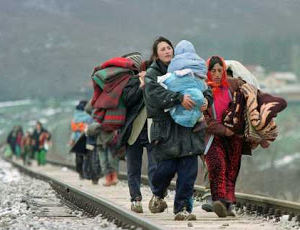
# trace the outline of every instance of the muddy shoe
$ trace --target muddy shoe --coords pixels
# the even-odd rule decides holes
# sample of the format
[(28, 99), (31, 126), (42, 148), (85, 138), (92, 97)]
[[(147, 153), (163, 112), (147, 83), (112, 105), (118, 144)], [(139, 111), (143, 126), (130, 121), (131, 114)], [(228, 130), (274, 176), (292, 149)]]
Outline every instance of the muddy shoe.
[(187, 218), (188, 221), (191, 221), (196, 220), (196, 215), (191, 213), (190, 212)]
[(187, 217), (189, 213), (185, 211), (181, 211), (175, 214), (174, 220), (179, 221), (184, 221)]
[(207, 196), (203, 201), (205, 203), (201, 205), (203, 206), (201, 206), (203, 210), (205, 210), (207, 212), (213, 212), (213, 209), (212, 200), (211, 196)]
[(174, 220), (179, 221), (191, 221), (196, 220), (196, 215), (195, 215), (184, 210), (185, 211), (181, 211), (175, 214)]
[(162, 199), (154, 195), (153, 195), (150, 201), (149, 200), (149, 204), (148, 207), (152, 214), (153, 213), (160, 213), (164, 211), (167, 207), (167, 202)]
[(233, 210), (233, 206), (232, 208), (231, 204), (227, 210), (227, 216), (236, 217), (236, 215), (234, 211)]
[(203, 203), (205, 204), (202, 204), (201, 208), (207, 212), (213, 212), (213, 208), (212, 204), (207, 203)]
[(213, 210), (217, 215), (219, 217), (226, 217), (227, 215), (227, 210), (224, 204), (220, 201), (217, 201), (213, 202)]
[(143, 209), (142, 206), (141, 201), (133, 201), (131, 204), (131, 210), (137, 213), (143, 213)]
[(92, 179), (92, 183), (93, 185), (97, 185), (99, 181), (99, 179)]
[(79, 174), (79, 178), (80, 180), (84, 180), (84, 178), (82, 174)]

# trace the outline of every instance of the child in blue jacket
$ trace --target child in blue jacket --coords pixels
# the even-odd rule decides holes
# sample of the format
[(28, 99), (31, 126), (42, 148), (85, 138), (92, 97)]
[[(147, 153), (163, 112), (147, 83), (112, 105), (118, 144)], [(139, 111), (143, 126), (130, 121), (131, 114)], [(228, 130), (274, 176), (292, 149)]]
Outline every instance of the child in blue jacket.
[(169, 90), (182, 93), (184, 95), (189, 95), (194, 102), (195, 102), (195, 106), (190, 110), (185, 109), (182, 105), (178, 105), (170, 109), (170, 114), (176, 123), (185, 127), (193, 127), (202, 116), (200, 108), (204, 103), (205, 99), (203, 95), (203, 92), (208, 89), (208, 88), (205, 82), (207, 70), (206, 64), (204, 60), (196, 54), (195, 48), (191, 42), (185, 40), (181, 40), (175, 48), (175, 55), (168, 67), (168, 72), (165, 76), (158, 77), (158, 82), (164, 87)]

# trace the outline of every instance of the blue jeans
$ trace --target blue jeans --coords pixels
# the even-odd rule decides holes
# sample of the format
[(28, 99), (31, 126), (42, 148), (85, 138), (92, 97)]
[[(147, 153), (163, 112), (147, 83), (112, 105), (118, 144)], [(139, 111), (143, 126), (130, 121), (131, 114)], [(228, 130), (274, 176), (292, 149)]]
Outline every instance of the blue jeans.
[(136, 141), (133, 145), (127, 145), (126, 148), (126, 156), (127, 168), (128, 182), (129, 190), (131, 198), (131, 201), (138, 200), (142, 200), (141, 189), (140, 191), (141, 178), (142, 158), (143, 152), (143, 148), (144, 146), (147, 150), (148, 160), (148, 179), (151, 190), (153, 190), (152, 179), (154, 173), (156, 169), (156, 165), (153, 159), (151, 152), (151, 147), (148, 141), (147, 133), (143, 130)]
[(190, 156), (162, 161), (157, 164), (157, 168), (153, 176), (152, 182), (154, 187), (153, 194), (161, 198), (163, 198), (166, 191), (171, 181), (177, 172), (176, 193), (174, 203), (174, 213), (182, 212), (185, 207), (187, 212), (192, 212), (193, 206), (193, 198), (192, 200), (194, 184), (197, 176), (198, 166), (198, 159), (196, 155)]

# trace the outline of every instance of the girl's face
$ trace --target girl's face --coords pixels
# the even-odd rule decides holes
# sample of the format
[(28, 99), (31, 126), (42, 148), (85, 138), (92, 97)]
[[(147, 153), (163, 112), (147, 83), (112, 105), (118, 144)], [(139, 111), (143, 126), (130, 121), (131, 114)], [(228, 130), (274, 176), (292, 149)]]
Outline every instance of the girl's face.
[(157, 56), (158, 56), (157, 58), (165, 64), (169, 64), (171, 60), (173, 57), (173, 50), (172, 48), (168, 43), (164, 42), (160, 42), (157, 47)]
[(213, 67), (210, 72), (211, 72), (212, 81), (218, 84), (222, 83), (221, 82), (223, 70), (223, 67), (218, 63), (216, 63)]

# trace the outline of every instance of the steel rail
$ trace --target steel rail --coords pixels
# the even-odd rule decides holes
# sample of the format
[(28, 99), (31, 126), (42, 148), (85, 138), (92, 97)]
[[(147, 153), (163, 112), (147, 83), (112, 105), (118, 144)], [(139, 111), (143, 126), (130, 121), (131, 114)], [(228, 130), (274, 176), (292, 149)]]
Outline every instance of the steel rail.
[[(235, 205), (236, 211), (245, 212), (250, 214), (262, 215), (266, 217), (278, 219), (283, 215), (289, 215), (289, 220), (296, 216), (296, 221), (300, 222), (300, 203), (271, 198), (266, 196), (254, 195), (242, 193), (236, 193), (236, 197), (237, 201)], [(194, 192), (195, 196), (200, 197), (204, 194), (205, 190), (205, 186), (194, 185)], [(69, 164), (64, 164), (59, 162), (51, 161), (47, 161), (51, 164), (59, 165), (60, 166), (67, 167), (74, 170), (76, 166)], [(127, 174), (122, 171), (119, 175), (119, 179), (127, 180)], [(146, 175), (142, 175), (142, 183), (148, 185), (148, 179)], [(172, 181), (169, 188), (175, 190), (176, 186), (176, 183)]]
[[(27, 168), (11, 160), (5, 159), (23, 172), (35, 178), (43, 180), (49, 183), (54, 190), (63, 198), (69, 202), (70, 202), (79, 208), (94, 216), (101, 214), (101, 216), (112, 222), (118, 226), (127, 229), (162, 230), (164, 229), (151, 222), (146, 219), (124, 209), (119, 207), (113, 203), (106, 200), (92, 195), (86, 192), (84, 192), (70, 185), (68, 185), (44, 174), (35, 172), (29, 168)], [(56, 162), (56, 166), (57, 165), (68, 167), (70, 166), (62, 164)]]

